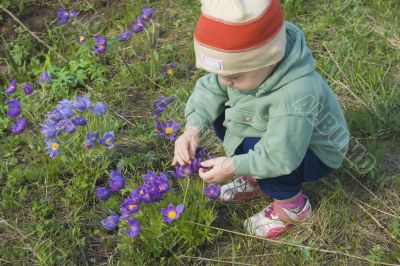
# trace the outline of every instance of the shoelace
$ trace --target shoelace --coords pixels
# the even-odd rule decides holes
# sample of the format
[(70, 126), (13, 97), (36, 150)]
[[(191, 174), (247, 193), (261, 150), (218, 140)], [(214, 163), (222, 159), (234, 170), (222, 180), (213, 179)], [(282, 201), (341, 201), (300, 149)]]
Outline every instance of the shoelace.
[(269, 218), (272, 219), (273, 219), (273, 216), (277, 216), (276, 215), (272, 207), (273, 206), (268, 206), (268, 208), (264, 211), (264, 215)]

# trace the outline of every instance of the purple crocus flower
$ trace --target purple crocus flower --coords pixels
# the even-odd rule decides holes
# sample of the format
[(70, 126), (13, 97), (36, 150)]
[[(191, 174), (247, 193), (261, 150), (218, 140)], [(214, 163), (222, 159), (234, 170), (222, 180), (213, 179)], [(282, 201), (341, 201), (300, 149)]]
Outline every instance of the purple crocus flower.
[(68, 22), (69, 18), (69, 12), (62, 8), (59, 8), (57, 13), (58, 15), (58, 24), (64, 24)]
[(185, 178), (191, 175), (192, 173), (192, 168), (190, 164), (186, 164), (184, 165), (177, 165), (176, 168), (172, 173), (175, 177), (181, 178)]
[(80, 45), (84, 44), (86, 41), (86, 36), (84, 34), (80, 34), (77, 39), (77, 43)]
[(176, 134), (180, 127), (179, 123), (175, 123), (171, 118), (167, 123), (162, 122), (157, 119), (154, 119), (155, 123), (156, 123), (155, 127), (157, 131), (159, 137), (170, 137), (168, 138), (172, 141), (175, 140)]
[(111, 195), (111, 193), (107, 188), (103, 187), (96, 187), (95, 190), (95, 194), (97, 199), (103, 201), (107, 200)]
[(92, 106), (92, 103), (88, 95), (86, 94), (85, 93), (82, 97), (76, 96), (74, 98), (71, 103), (73, 107), (74, 108), (79, 111), (82, 112), (86, 111), (88, 109)]
[(62, 99), (64, 100), (59, 101), (57, 107), (57, 108), (61, 109), (66, 108), (71, 109), (73, 108), (72, 101), (71, 101), (67, 99)]
[(135, 188), (137, 189), (134, 189), (130, 195), (127, 197), (132, 198), (134, 198), (138, 203), (139, 204), (141, 203), (142, 199), (140, 193), (139, 188)]
[(13, 100), (9, 101), (6, 102), (7, 106), (8, 104), (9, 109), (7, 113), (7, 115), (11, 118), (15, 118), (19, 116), (21, 112), (21, 105), (19, 101), (17, 99), (13, 98)]
[(156, 202), (161, 200), (162, 196), (162, 194), (158, 187), (158, 186), (155, 185), (154, 182), (151, 184), (149, 184), (148, 189), (148, 193), (150, 194), (150, 198), (152, 202)]
[(157, 115), (163, 112), (169, 104), (171, 104), (174, 100), (175, 102), (176, 96), (169, 98), (163, 95), (159, 96), (159, 99), (154, 102), (154, 106), (158, 108), (157, 109), (153, 111), (152, 110), (152, 114)]
[(130, 30), (126, 29), (120, 34), (119, 39), (120, 42), (125, 42), (129, 40), (132, 34)]
[(131, 26), (133, 30), (133, 32), (138, 33), (142, 32), (144, 28), (145, 24), (145, 20), (139, 17), (137, 19), (136, 17), (136, 22), (135, 24), (131, 24)]
[(72, 122), (73, 122), (75, 126), (86, 126), (87, 124), (87, 120), (85, 118), (81, 116), (78, 116), (74, 118), (73, 117)]
[(44, 124), (40, 124), (41, 128), (41, 133), (45, 139), (52, 139), (56, 137), (60, 130), (58, 129), (56, 125), (50, 125), (46, 123)]
[(160, 193), (163, 193), (161, 194), (168, 192), (170, 187), (168, 181), (163, 180), (165, 179), (159, 178), (157, 180), (153, 182), (153, 186), (157, 188), (158, 189)]
[(67, 23), (69, 19), (77, 16), (78, 14), (78, 12), (73, 11), (69, 12), (62, 8), (59, 8), (57, 13), (58, 15), (58, 24), (63, 24)]
[(95, 53), (98, 54), (105, 54), (105, 53), (107, 49), (107, 41), (104, 37), (97, 34), (93, 36), (95, 37), (96, 43), (96, 48), (94, 50)]
[(171, 222), (179, 219), (180, 215), (183, 211), (184, 209), (184, 205), (182, 204), (177, 205), (177, 207), (174, 207), (171, 203), (170, 205), (169, 203), (167, 208), (161, 208), (161, 213), (164, 215), (163, 222), (166, 222), (171, 223)]
[(25, 120), (26, 119), (24, 119), (20, 117), (16, 120), (18, 121), (13, 125), (12, 124), (11, 130), (13, 134), (17, 134), (22, 133), (25, 129), (27, 124)]
[(141, 199), (128, 197), (121, 205), (120, 208), (121, 214), (122, 212), (123, 217), (127, 217), (131, 215), (132, 214), (137, 213), (139, 210), (140, 200)]
[(75, 132), (76, 128), (76, 126), (73, 122), (72, 120), (68, 119), (67, 119), (63, 121), (64, 123), (63, 122), (63, 127), (64, 131), (68, 133), (72, 133)]
[(141, 16), (145, 21), (151, 20), (150, 19), (152, 18), (153, 14), (153, 10), (149, 7), (144, 7), (143, 9), (142, 7)]
[(143, 202), (148, 203), (152, 202), (152, 200), (151, 196), (149, 192), (149, 188), (152, 186), (146, 183), (141, 185), (140, 185), (138, 189), (140, 197), (141, 198)]
[(39, 82), (40, 83), (50, 83), (52, 79), (52, 78), (49, 72), (46, 71), (44, 72), (40, 75)]
[(121, 173), (117, 171), (113, 170), (111, 170), (110, 173), (110, 177), (111, 177), (109, 182), (110, 187), (110, 191), (114, 192), (118, 191), (124, 187), (125, 185), (125, 179)]
[(159, 178), (165, 181), (168, 181), (169, 177), (167, 172), (163, 173), (165, 172), (161, 172), (159, 175)]
[(86, 135), (86, 139), (84, 143), (84, 146), (89, 149), (91, 149), (94, 145), (96, 141), (99, 137), (99, 133), (97, 132), (93, 132), (95, 133), (87, 133)]
[(99, 143), (104, 146), (108, 149), (111, 150), (114, 146), (114, 141), (115, 139), (114, 132), (112, 131), (105, 133), (103, 137), (100, 139)]
[(54, 109), (50, 111), (47, 116), (48, 119), (53, 121), (57, 122), (65, 118), (63, 113), (59, 110), (58, 109)]
[(115, 213), (112, 215), (107, 217), (101, 221), (102, 226), (107, 230), (110, 231), (114, 230), (118, 225), (119, 221), (120, 220), (118, 215)]
[(207, 197), (214, 200), (220, 197), (221, 190), (220, 186), (216, 185), (213, 182), (206, 187), (204, 188), (204, 192)]
[(11, 94), (15, 93), (15, 92), (17, 88), (17, 84), (15, 80), (10, 80), (9, 82), (9, 86), (5, 91), (6, 94)]
[(195, 158), (194, 160), (193, 158), (191, 165), (191, 169), (192, 173), (198, 173), (198, 172), (201, 167), (201, 163), (202, 159), (200, 158)]
[(131, 238), (135, 238), (140, 232), (140, 222), (135, 219), (128, 219), (128, 223), (129, 229), (126, 230), (126, 234)]
[(58, 156), (58, 155), (60, 151), (60, 146), (57, 142), (53, 142), (49, 140), (46, 140), (47, 148), (49, 156), (49, 157), (53, 159)]
[(33, 91), (33, 86), (30, 84), (32, 83), (26, 82), (26, 85), (23, 89), (24, 92), (28, 95), (30, 95)]
[(203, 158), (207, 156), (208, 156), (208, 152), (206, 148), (202, 146), (201, 146), (197, 148), (195, 155), (196, 158)]
[(70, 11), (69, 14), (70, 19), (71, 18), (76, 17), (79, 15), (79, 12), (75, 11)]
[(107, 111), (108, 109), (108, 105), (104, 102), (98, 102), (98, 103), (90, 108), (95, 115), (100, 116), (104, 115)]
[(170, 64), (166, 66), (166, 69), (163, 73), (164, 77), (166, 78), (170, 77), (174, 75), (174, 69), (176, 68), (176, 64)]
[(153, 172), (149, 170), (148, 170), (146, 174), (142, 176), (145, 183), (150, 183), (158, 179), (158, 176)]

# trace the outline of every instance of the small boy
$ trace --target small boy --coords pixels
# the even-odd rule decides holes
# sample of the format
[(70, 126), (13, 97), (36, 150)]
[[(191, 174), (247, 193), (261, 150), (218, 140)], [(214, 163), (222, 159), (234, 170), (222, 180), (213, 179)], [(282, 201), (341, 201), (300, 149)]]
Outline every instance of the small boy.
[(205, 182), (221, 184), (238, 175), (238, 178), (221, 187), (221, 200), (226, 201), (250, 198), (261, 192), (272, 198), (273, 202), (260, 212), (244, 221), (244, 225), (250, 234), (262, 237), (271, 238), (275, 237), (298, 222), (311, 219), (312, 211), (309, 199), (301, 192), (302, 182), (318, 180), (340, 167), (348, 147), (349, 134), (345, 119), (335, 96), (328, 84), (316, 71), (312, 56), (301, 30), (293, 24), (284, 21), (282, 9), (278, 0), (202, 0), (201, 14), (197, 24), (194, 36), (194, 44), (197, 66), (211, 73), (199, 79), (187, 103), (185, 112), (186, 122), (185, 132), (176, 140), (172, 165), (191, 163), (201, 136), (209, 125), (213, 124), (216, 134), (222, 141), (227, 157), (219, 157), (202, 162), (199, 175)]

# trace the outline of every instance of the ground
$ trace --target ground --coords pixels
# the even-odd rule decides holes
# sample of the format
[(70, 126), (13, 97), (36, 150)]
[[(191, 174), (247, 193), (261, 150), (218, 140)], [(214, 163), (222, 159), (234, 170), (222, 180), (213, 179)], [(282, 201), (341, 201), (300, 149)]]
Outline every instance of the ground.
[[(270, 199), (262, 197), (246, 202), (223, 203), (206, 200), (201, 193), (203, 184), (198, 179), (173, 181), (170, 195), (158, 205), (147, 206), (138, 218), (142, 219), (142, 235), (134, 240), (102, 229), (100, 221), (109, 214), (109, 209), (118, 210), (120, 202), (139, 182), (147, 170), (170, 171), (173, 143), (155, 137), (151, 103), (161, 94), (178, 98), (163, 116), (184, 124), (183, 109), (197, 78), (205, 73), (195, 69), (192, 45), (193, 31), (199, 10), (199, 1), (68, 1), (3, 1), (1, 5), (12, 13), (44, 42), (51, 46), (49, 50), (5, 12), (0, 10), (1, 47), (0, 52), (0, 88), (7, 88), (9, 79), (16, 79), (21, 84), (31, 80), (36, 90), (31, 96), (16, 94), (23, 106), (22, 114), (28, 121), (26, 132), (13, 136), (9, 129), (14, 122), (7, 118), (6, 94), (0, 94), (0, 240), (0, 265), (26, 264), (41, 265), (64, 264), (93, 265), (120, 264), (151, 265), (155, 264), (174, 265), (400, 265), (400, 158), (399, 141), (400, 115), (400, 63), (399, 2), (395, 0), (347, 1), (282, 0), (286, 18), (303, 29), (318, 70), (336, 93), (344, 111), (352, 135), (351, 150), (342, 168), (323, 180), (305, 185), (304, 191), (310, 198), (315, 211), (312, 221), (298, 226), (273, 241), (257, 239), (246, 234), (242, 227), (242, 220), (268, 205)], [(90, 130), (115, 130), (117, 146), (111, 151), (101, 148), (87, 152), (81, 148), (82, 137), (70, 139), (58, 158), (52, 160), (47, 157), (39, 125), (60, 99), (88, 93), (94, 101), (106, 101), (110, 108), (104, 119), (90, 117)], [(126, 188), (106, 202), (95, 200), (93, 187), (107, 185), (108, 171), (122, 165), (127, 182)], [(134, 22), (144, 5), (154, 8), (154, 29), (148, 25), (146, 33), (135, 35), (129, 43), (121, 44), (113, 37)], [(180, 220), (168, 226), (158, 221), (160, 207), (167, 202), (180, 203), (186, 200), (188, 204)], [(90, 38), (97, 33), (106, 36), (109, 42), (107, 54), (99, 57), (93, 54), (90, 41), (84, 46), (76, 45), (76, 38), (83, 32)], [(57, 10), (61, 3), (69, 10), (79, 10), (80, 16), (64, 25), (57, 25)], [(213, 155), (222, 155), (222, 146), (209, 130), (202, 141)], [(43, 70), (53, 71), (54, 81), (44, 89), (35, 81)], [(177, 64), (173, 77), (164, 78), (162, 72), (167, 64)]]

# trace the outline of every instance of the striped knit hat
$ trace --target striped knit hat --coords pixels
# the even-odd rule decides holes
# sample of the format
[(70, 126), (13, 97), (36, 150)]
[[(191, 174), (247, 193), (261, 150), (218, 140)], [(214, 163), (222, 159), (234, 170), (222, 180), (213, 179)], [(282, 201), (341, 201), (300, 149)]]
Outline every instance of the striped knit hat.
[(196, 55), (196, 66), (210, 72), (223, 75), (228, 75), (255, 70), (272, 65), (280, 61), (284, 55), (286, 43), (286, 37), (283, 12), (279, 0), (201, 0), (202, 4), (200, 17), (195, 30), (194, 39), (194, 47)]

